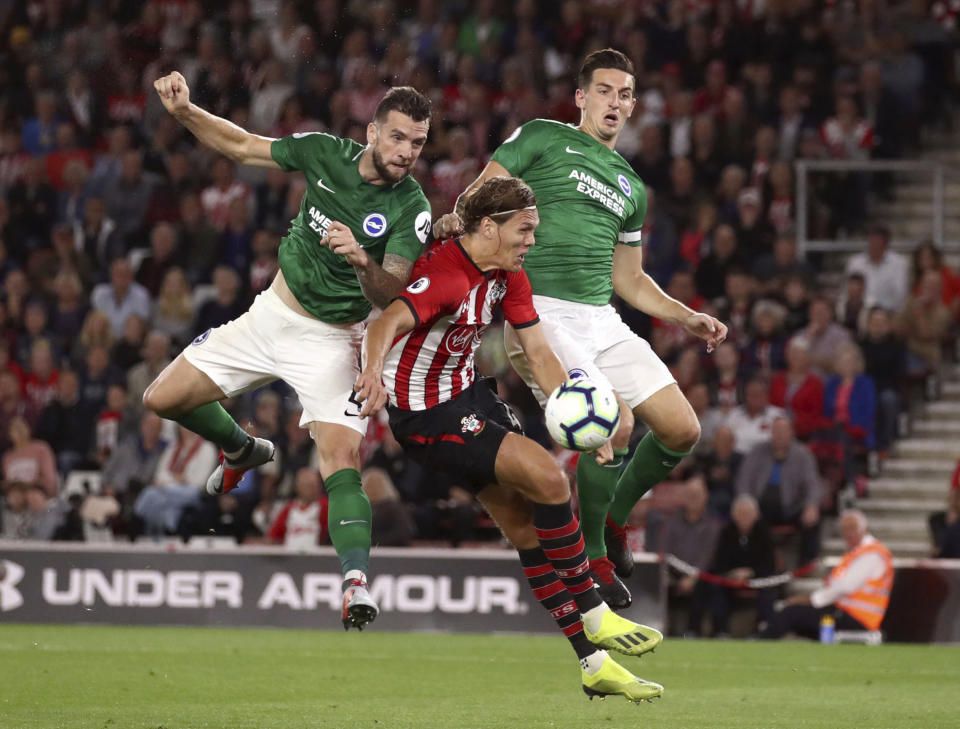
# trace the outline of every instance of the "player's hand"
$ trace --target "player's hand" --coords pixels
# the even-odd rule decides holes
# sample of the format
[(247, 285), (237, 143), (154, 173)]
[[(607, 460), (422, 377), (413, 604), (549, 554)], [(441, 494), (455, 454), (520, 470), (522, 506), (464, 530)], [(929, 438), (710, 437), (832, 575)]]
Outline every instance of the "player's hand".
[(695, 313), (688, 316), (682, 323), (685, 330), (689, 333), (707, 342), (707, 352), (713, 352), (717, 346), (725, 340), (728, 332), (726, 325), (710, 315), (703, 313)]
[(360, 417), (364, 418), (377, 414), (387, 403), (387, 392), (382, 382), (380, 374), (369, 370), (364, 370), (359, 376), (354, 386), (355, 400), (362, 403)]
[(156, 80), (154, 86), (164, 106), (168, 112), (175, 116), (187, 110), (190, 105), (189, 89), (184, 77), (179, 72), (175, 71), (165, 76)]
[(353, 266), (357, 268), (364, 268), (369, 264), (370, 258), (356, 240), (350, 228), (338, 221), (333, 221), (327, 229), (327, 234), (321, 241), (321, 245), (327, 245), (332, 252), (342, 256)]
[(611, 442), (608, 441), (598, 449), (592, 452), (598, 465), (603, 465), (612, 461), (614, 456)]
[(453, 212), (442, 216), (438, 220), (433, 223), (433, 237), (436, 239), (445, 239), (462, 235), (464, 231), (463, 221), (457, 213)]

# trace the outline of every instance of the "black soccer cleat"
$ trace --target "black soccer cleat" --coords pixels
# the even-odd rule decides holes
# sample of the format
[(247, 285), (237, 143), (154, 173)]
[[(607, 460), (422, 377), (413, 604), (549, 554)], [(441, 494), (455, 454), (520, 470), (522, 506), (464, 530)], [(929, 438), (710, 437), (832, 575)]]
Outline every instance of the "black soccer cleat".
[(615, 574), (613, 562), (606, 557), (595, 560), (590, 560), (590, 574), (601, 597), (608, 606), (614, 610), (621, 610), (630, 606), (632, 602), (632, 596), (628, 588)]
[(632, 551), (629, 545), (628, 530), (626, 526), (621, 527), (612, 522), (608, 515), (604, 533), (607, 556), (613, 564), (618, 577), (625, 579), (632, 575), (634, 568), (634, 561)]

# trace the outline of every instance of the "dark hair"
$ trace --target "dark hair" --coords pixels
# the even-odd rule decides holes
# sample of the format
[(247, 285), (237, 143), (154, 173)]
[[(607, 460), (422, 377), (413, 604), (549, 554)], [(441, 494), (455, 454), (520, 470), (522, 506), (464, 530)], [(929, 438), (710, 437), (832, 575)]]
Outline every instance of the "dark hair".
[(591, 52), (585, 58), (578, 74), (578, 87), (585, 90), (591, 83), (594, 71), (598, 69), (612, 69), (624, 71), (634, 76), (634, 66), (631, 60), (622, 52), (611, 48), (605, 48)]
[(861, 283), (865, 283), (866, 280), (864, 275), (859, 272), (852, 272), (847, 277), (847, 281), (858, 281)]
[(429, 98), (412, 87), (408, 86), (392, 87), (378, 103), (374, 116), (374, 121), (379, 124), (385, 121), (390, 111), (395, 110), (409, 117), (417, 122), (430, 121), (432, 103)]
[(868, 228), (868, 236), (878, 235), (882, 237), (886, 243), (889, 243), (890, 237), (891, 236), (889, 228), (883, 225), (873, 225)]
[[(520, 179), (511, 177), (497, 176), (487, 180), (468, 196), (464, 204), (462, 217), (465, 233), (475, 232), (484, 216), (494, 218), (496, 223), (504, 223), (510, 219), (513, 213), (525, 208), (536, 205), (536, 198), (530, 187)], [(511, 215), (502, 217), (504, 213)]]

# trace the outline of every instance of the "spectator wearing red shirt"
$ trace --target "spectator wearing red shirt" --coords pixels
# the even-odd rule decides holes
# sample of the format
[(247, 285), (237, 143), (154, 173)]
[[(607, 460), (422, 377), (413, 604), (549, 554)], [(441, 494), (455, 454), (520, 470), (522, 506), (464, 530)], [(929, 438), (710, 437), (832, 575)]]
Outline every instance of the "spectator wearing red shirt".
[(948, 266), (944, 264), (942, 252), (930, 241), (924, 241), (913, 252), (913, 295), (919, 294), (921, 280), (926, 271), (931, 270), (939, 272), (942, 282), (941, 301), (951, 312), (955, 319), (960, 311), (960, 276)]
[(309, 468), (301, 468), (296, 475), (295, 485), (297, 496), (282, 509), (273, 522), (268, 533), (268, 538), (273, 542), (294, 550), (308, 550), (328, 541), (327, 521), (328, 507), (328, 498), (320, 495), (320, 477), (316, 470)]
[(792, 417), (796, 436), (801, 440), (806, 440), (810, 435), (823, 426), (823, 382), (812, 370), (808, 356), (809, 342), (801, 335), (793, 337), (788, 343), (786, 350), (787, 369), (774, 374), (770, 387), (770, 400), (771, 404), (785, 409)]

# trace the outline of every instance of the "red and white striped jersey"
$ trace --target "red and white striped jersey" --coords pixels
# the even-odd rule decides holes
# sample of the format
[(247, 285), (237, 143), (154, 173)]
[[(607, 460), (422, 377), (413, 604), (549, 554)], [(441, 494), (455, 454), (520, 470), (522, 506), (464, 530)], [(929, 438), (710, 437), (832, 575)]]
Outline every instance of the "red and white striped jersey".
[(533, 304), (530, 283), (524, 270), (514, 273), (501, 270), (482, 272), (455, 238), (433, 247), (416, 262), (411, 276), (412, 282), (398, 298), (409, 307), (416, 321), (414, 329), (395, 340), (384, 364), (383, 379), (391, 404), (403, 410), (425, 410), (452, 399), (473, 384), (475, 378), (474, 356), (485, 330), (492, 320), (495, 306), (501, 302), (506, 320), (517, 329), (538, 323), (539, 319)]

